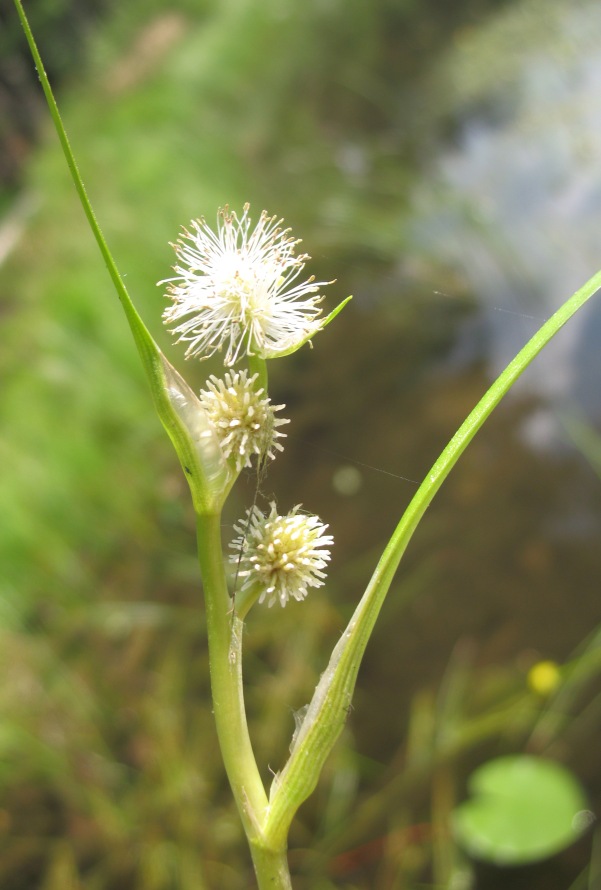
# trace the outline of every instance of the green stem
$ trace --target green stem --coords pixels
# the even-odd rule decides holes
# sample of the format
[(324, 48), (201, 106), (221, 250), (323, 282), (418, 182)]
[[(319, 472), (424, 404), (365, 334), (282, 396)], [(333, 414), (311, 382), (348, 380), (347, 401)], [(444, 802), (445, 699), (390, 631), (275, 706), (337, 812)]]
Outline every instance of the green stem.
[(251, 842), (250, 846), (259, 890), (292, 890), (292, 886), (285, 849), (273, 851)]
[(232, 612), (232, 603), (227, 586), (223, 563), (221, 535), (221, 515), (212, 513), (199, 515), (197, 519), (198, 548), (205, 598), (213, 706), (219, 741), (225, 766), (248, 838), (260, 835), (260, 827), (268, 802), (251, 746), (245, 712), (242, 681), (242, 642), (243, 624)]
[(233, 605), (227, 586), (223, 563), (221, 533), (221, 517), (219, 513), (206, 513), (197, 515), (198, 550), (205, 597), (212, 697), (213, 707), (220, 747), (225, 767), (250, 847), (259, 887), (271, 890), (288, 890), (291, 886), (286, 857), (285, 839), (277, 845), (269, 844), (262, 831), (268, 809), (268, 801), (252, 749), (245, 712), (242, 677), (242, 643), (244, 623), (233, 611)]

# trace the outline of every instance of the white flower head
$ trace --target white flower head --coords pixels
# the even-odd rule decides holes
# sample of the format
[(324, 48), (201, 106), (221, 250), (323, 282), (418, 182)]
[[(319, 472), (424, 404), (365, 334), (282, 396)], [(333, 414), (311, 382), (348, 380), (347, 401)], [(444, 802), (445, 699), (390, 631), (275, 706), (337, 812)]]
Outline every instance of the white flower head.
[(189, 344), (185, 356), (208, 357), (219, 351), (225, 351), (224, 364), (229, 367), (245, 354), (267, 359), (292, 352), (306, 342), (322, 327), (319, 290), (326, 282), (316, 282), (313, 276), (297, 284), (309, 255), (295, 255), (299, 241), (290, 236), (290, 229), (282, 228), (282, 220), (263, 211), (255, 227), (251, 228), (250, 207), (246, 204), (240, 217), (226, 206), (218, 211), (217, 232), (212, 231), (203, 218), (192, 221), (190, 230), (184, 229), (180, 238), (174, 245), (178, 262), (174, 268), (175, 276), (159, 284), (168, 283), (168, 294), (173, 302), (162, 315), (166, 324), (175, 324), (171, 331)]
[(255, 454), (261, 458), (275, 458), (275, 451), (282, 451), (283, 447), (276, 439), (286, 436), (276, 428), (287, 423), (287, 419), (275, 418), (275, 412), (284, 408), (284, 405), (272, 405), (263, 388), (254, 389), (258, 374), (249, 377), (246, 371), (236, 372), (226, 372), (223, 380), (212, 375), (207, 381), (207, 389), (200, 392), (200, 402), (219, 441), (225, 459), (233, 459), (238, 473), (242, 468), (251, 466), (251, 457)]
[(325, 534), (328, 526), (323, 524), (318, 517), (299, 512), (301, 506), (296, 506), (285, 516), (278, 515), (275, 503), (270, 503), (270, 512), (266, 515), (256, 506), (247, 511), (247, 517), (233, 527), (239, 536), (229, 546), (235, 551), (230, 557), (231, 562), (238, 565), (237, 577), (243, 580), (241, 591), (260, 585), (263, 589), (258, 602), (267, 600), (270, 607), (278, 600), (283, 607), (291, 597), (299, 601), (303, 600), (307, 595), (309, 587), (321, 587), (325, 576), (324, 570), (330, 558), (329, 546), (333, 545), (333, 537)]

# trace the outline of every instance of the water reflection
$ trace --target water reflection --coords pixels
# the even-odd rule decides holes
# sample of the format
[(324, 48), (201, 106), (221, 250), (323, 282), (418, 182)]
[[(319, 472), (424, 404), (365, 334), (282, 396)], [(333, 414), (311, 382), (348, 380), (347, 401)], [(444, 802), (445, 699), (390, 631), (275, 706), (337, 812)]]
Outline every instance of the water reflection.
[[(437, 145), (427, 169), (411, 196), (416, 213), (412, 228), (415, 245), (442, 258), (461, 272), (481, 304), (479, 322), (487, 339), (486, 350), (492, 372), (499, 372), (536, 327), (599, 266), (601, 119), (599, 113), (601, 10), (594, 2), (576, 4), (523, 2), (512, 6), (480, 28), (464, 33), (433, 72), (430, 89), (437, 98), (432, 132), (451, 131), (453, 135)], [(575, 319), (528, 373), (526, 390), (559, 399), (574, 399), (597, 419), (601, 416), (600, 390), (589, 382), (600, 375), (601, 312), (592, 307)], [(549, 440), (550, 427), (531, 427), (528, 437), (540, 445)], [(461, 340), (462, 356), (478, 353), (477, 339), (468, 335)]]

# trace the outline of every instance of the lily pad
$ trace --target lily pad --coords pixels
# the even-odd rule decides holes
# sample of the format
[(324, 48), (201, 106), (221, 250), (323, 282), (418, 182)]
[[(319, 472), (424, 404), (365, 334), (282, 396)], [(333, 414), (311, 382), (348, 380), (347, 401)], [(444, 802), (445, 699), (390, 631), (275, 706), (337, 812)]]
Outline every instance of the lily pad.
[(532, 756), (519, 755), (499, 758), (488, 762), (474, 772), (468, 782), (472, 797), (454, 810), (452, 818), (453, 831), (459, 844), (474, 857), (502, 865), (520, 865), (540, 860), (555, 854), (574, 842), (590, 822), (591, 814), (586, 811), (586, 798), (578, 781), (566, 768), (555, 762)]

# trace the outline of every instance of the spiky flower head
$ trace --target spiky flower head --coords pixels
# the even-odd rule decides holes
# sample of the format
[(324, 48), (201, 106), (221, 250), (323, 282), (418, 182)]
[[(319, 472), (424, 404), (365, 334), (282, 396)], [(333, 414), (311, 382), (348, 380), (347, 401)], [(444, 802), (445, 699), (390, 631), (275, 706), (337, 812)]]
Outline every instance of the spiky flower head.
[(200, 391), (200, 402), (218, 439), (225, 458), (232, 459), (238, 472), (243, 468), (251, 466), (251, 457), (256, 454), (262, 459), (266, 457), (273, 459), (276, 451), (282, 451), (283, 447), (276, 439), (286, 436), (276, 428), (287, 423), (287, 419), (275, 418), (275, 412), (284, 409), (284, 405), (272, 405), (263, 388), (255, 389), (258, 374), (249, 377), (246, 371), (236, 372), (226, 372), (224, 380), (211, 375), (207, 381), (207, 389)]
[(295, 351), (322, 327), (319, 290), (326, 282), (315, 282), (314, 277), (295, 283), (303, 271), (308, 254), (294, 254), (299, 242), (290, 235), (290, 229), (282, 229), (282, 220), (263, 211), (255, 227), (251, 228), (250, 207), (246, 204), (240, 217), (226, 205), (218, 213), (216, 233), (209, 227), (203, 218), (192, 221), (190, 231), (184, 228), (180, 239), (173, 245), (178, 262), (174, 268), (175, 276), (158, 284), (168, 283), (168, 294), (173, 302), (162, 315), (167, 324), (176, 324), (172, 331), (179, 336), (177, 340), (189, 342), (186, 355), (204, 358), (225, 350), (224, 365), (231, 366), (245, 354), (267, 359)]
[(299, 601), (303, 600), (307, 595), (309, 587), (321, 587), (325, 576), (324, 569), (330, 559), (330, 552), (327, 548), (333, 544), (333, 537), (325, 534), (328, 526), (323, 524), (317, 516), (300, 513), (300, 506), (296, 506), (285, 516), (279, 515), (273, 502), (267, 515), (255, 506), (248, 511), (246, 518), (233, 527), (239, 536), (229, 546), (235, 551), (230, 557), (231, 562), (237, 565), (237, 577), (243, 580), (241, 592), (257, 586), (263, 589), (258, 602), (267, 601), (270, 607), (278, 600), (283, 607), (291, 597)]

